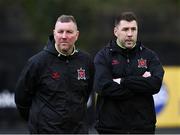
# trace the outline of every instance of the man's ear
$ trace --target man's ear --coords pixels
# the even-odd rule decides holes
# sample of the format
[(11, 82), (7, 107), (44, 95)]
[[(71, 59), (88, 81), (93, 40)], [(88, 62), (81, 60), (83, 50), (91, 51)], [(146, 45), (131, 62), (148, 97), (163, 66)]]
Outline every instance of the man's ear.
[(77, 30), (76, 37), (76, 41), (79, 37), (80, 32), (78, 31)]
[(117, 38), (117, 27), (114, 27), (114, 34)]
[(53, 31), (53, 35), (55, 35), (55, 28)]

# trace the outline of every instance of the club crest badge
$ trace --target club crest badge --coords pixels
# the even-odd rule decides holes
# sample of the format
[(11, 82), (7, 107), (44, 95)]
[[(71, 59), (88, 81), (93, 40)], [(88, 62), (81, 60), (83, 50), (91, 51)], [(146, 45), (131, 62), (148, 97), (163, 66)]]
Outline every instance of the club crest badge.
[(80, 69), (77, 70), (78, 74), (78, 78), (76, 79), (81, 80), (86, 80), (86, 78), (85, 69), (80, 68)]
[(138, 59), (138, 68), (147, 68), (147, 60), (142, 58), (140, 59)]

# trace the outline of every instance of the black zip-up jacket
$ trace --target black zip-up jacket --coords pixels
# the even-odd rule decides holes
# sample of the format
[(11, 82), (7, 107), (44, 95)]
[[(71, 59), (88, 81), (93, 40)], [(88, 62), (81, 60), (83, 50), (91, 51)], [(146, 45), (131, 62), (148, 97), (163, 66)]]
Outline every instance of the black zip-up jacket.
[[(155, 128), (156, 118), (153, 97), (152, 95), (158, 93), (160, 89), (162, 83), (164, 72), (163, 68), (156, 54), (151, 50), (145, 47), (138, 42), (134, 48), (130, 50), (123, 49), (116, 44), (116, 41), (111, 41), (109, 44), (97, 53), (94, 61), (95, 67), (95, 78), (94, 87), (98, 94), (97, 103), (97, 118), (96, 129), (101, 133), (140, 133), (153, 132)], [(151, 73), (151, 77), (146, 78), (141, 76), (147, 71)], [(112, 80), (117, 78), (121, 78), (120, 84)]]
[(29, 129), (31, 133), (86, 133), (88, 132), (87, 121), (86, 122), (87, 103), (93, 84), (93, 77), (94, 71), (93, 62), (89, 54), (85, 53), (81, 51), (76, 51), (73, 55), (69, 56), (64, 56), (59, 54), (56, 50), (54, 46), (54, 37), (50, 36), (46, 47), (40, 52), (28, 60), (28, 62), (22, 72), (17, 83), (15, 95), (15, 100), (17, 107), (24, 119), (28, 120)]

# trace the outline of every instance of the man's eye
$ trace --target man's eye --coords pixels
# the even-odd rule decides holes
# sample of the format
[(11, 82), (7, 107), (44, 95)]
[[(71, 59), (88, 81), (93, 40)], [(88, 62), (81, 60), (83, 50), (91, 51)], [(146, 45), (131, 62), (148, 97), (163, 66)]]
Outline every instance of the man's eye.
[(128, 31), (128, 28), (123, 28), (123, 31)]
[(136, 31), (136, 28), (133, 28), (130, 30), (135, 31)]
[(65, 31), (59, 31), (56, 33), (63, 33)]
[(73, 31), (67, 31), (67, 33), (73, 33)]

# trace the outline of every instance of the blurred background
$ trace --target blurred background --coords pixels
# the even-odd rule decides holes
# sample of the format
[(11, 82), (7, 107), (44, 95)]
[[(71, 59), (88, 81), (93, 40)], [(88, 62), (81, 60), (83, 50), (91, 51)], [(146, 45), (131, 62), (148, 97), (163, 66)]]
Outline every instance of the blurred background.
[[(159, 93), (154, 97), (157, 115), (157, 129), (156, 133), (180, 133), (180, 52), (180, 0), (101, 0), (1, 0), (0, 3), (0, 133), (28, 133), (27, 127), (26, 123), (22, 120), (17, 111), (14, 101), (14, 91), (15, 85), (20, 73), (28, 58), (41, 50), (46, 43), (48, 36), (52, 33), (57, 17), (63, 14), (71, 14), (76, 18), (80, 32), (80, 36), (76, 46), (81, 49), (91, 53), (93, 57), (113, 36), (113, 25), (114, 17), (123, 11), (132, 11), (136, 13), (139, 20), (139, 38), (145, 45), (157, 53), (165, 69), (165, 73), (164, 82)], [(90, 133), (96, 133), (93, 128), (94, 120), (94, 94), (92, 94), (88, 103)]]

